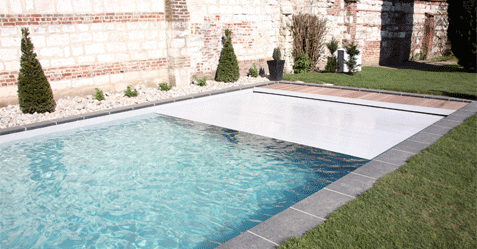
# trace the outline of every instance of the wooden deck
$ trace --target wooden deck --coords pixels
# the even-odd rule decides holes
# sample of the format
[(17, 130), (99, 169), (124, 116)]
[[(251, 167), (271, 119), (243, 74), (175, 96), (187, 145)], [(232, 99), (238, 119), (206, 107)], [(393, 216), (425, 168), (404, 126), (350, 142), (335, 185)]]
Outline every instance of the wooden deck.
[(279, 83), (269, 85), (261, 87), (263, 88), (300, 92), (341, 97), (361, 99), (384, 102), (428, 107), (457, 110), (469, 103), (464, 102), (444, 100), (407, 96), (403, 96), (392, 94), (381, 93), (362, 91), (339, 89), (324, 87), (312, 86), (298, 85)]

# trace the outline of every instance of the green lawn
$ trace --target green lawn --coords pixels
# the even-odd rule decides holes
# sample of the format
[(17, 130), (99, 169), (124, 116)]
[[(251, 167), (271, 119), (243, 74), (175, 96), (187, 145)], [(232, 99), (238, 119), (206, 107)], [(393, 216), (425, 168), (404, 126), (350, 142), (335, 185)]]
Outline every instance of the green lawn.
[[(378, 180), (374, 187), (328, 216), (327, 221), (311, 230), (300, 238), (290, 238), (280, 245), (279, 249), (304, 248), (477, 248), (477, 115), (474, 115), (434, 144), (411, 158), (408, 163), (395, 172), (385, 176)], [(308, 82), (325, 82), (339, 85), (382, 89), (462, 97), (476, 99), (477, 89), (476, 74), (460, 72), (458, 66), (442, 68), (448, 72), (391, 69), (366, 67), (356, 77), (344, 74), (312, 73), (297, 75), (284, 75), (285, 80), (300, 80)]]
[(408, 163), (396, 171), (379, 179), (375, 186), (354, 200), (346, 204), (330, 215), (325, 223), (314, 228), (300, 238), (292, 238), (287, 240), (280, 245), (279, 249), (304, 248), (477, 248), (477, 180), (476, 176), (477, 162), (477, 115), (474, 115), (461, 125), (457, 127), (437, 142), (420, 153), (411, 158)]
[(313, 83), (331, 83), (336, 85), (389, 90), (418, 93), (439, 95), (477, 100), (477, 74), (464, 72), (460, 66), (456, 65), (451, 65), (429, 70), (399, 69), (392, 69), (376, 67), (363, 67), (361, 71), (352, 76), (340, 73), (316, 73), (294, 74), (287, 74), (283, 76), (283, 80), (298, 81), (303, 81)]

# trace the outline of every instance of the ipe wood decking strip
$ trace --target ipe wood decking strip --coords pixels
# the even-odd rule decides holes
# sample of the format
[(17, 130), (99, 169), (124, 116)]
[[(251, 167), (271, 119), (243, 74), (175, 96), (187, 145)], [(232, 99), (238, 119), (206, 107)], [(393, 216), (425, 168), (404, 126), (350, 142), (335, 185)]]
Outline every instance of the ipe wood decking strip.
[(454, 110), (458, 110), (469, 103), (449, 100), (426, 98), (407, 96), (403, 96), (392, 94), (373, 92), (351, 90), (343, 89), (331, 88), (320, 86), (298, 85), (281, 83), (277, 83), (261, 87), (265, 88), (298, 92), (309, 93), (333, 96), (352, 98), (363, 99), (382, 102), (420, 106)]

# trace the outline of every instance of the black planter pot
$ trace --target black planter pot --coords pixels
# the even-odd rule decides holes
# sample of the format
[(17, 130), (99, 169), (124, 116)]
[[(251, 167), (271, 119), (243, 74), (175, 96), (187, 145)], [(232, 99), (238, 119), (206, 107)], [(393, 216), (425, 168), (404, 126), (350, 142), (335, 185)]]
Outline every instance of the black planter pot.
[(285, 60), (275, 61), (277, 60), (269, 60), (271, 61), (267, 61), (268, 67), (269, 67), (270, 77), (269, 79), (272, 81), (278, 81), (282, 80), (283, 73)]

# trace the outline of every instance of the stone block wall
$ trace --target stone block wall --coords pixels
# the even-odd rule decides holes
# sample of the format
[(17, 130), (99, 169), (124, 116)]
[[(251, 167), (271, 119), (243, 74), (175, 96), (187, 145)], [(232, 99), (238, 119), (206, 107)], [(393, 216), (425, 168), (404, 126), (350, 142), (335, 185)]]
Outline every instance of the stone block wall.
[[(0, 19), (0, 104), (17, 102), (17, 81), (20, 57), (21, 27), (28, 27), (39, 59), (57, 98), (62, 96), (91, 94), (96, 86), (106, 90), (123, 90), (128, 85), (144, 84), (157, 87), (157, 83), (166, 82), (176, 85), (189, 84), (192, 74), (214, 78), (223, 44), (224, 29), (231, 29), (233, 43), (242, 75), (246, 74), (254, 62), (268, 72), (266, 61), (271, 59), (273, 48), (280, 47), (286, 63), (285, 72), (292, 72), (292, 35), (290, 31), (293, 15), (308, 13), (316, 15), (327, 20), (328, 32), (324, 40), (338, 39), (341, 48), (346, 42), (355, 41), (362, 52), (362, 62), (363, 66), (401, 62), (408, 59), (410, 55), (421, 52), (423, 45), (432, 45), (427, 57), (437, 56), (442, 50), (441, 42), (446, 40), (446, 4), (442, 2), (402, 0), (322, 0), (312, 1), (290, 0), (65, 0), (0, 0)], [(424, 39), (424, 23), (433, 23), (432, 42)], [(328, 54), (324, 47), (318, 65), (323, 70)]]
[(55, 97), (78, 94), (91, 94), (93, 88), (98, 87), (105, 90), (117, 90), (125, 88), (129, 84), (167, 82), (166, 21), (165, 23), (164, 1), (113, 1), (75, 0), (0, 0), (0, 6), (8, 6), (0, 10), (0, 96), (3, 102), (11, 102), (16, 100), (17, 80), (20, 65), (19, 60), (21, 53), (20, 48), (22, 27), (29, 27), (32, 41), (41, 64), (54, 91)]

